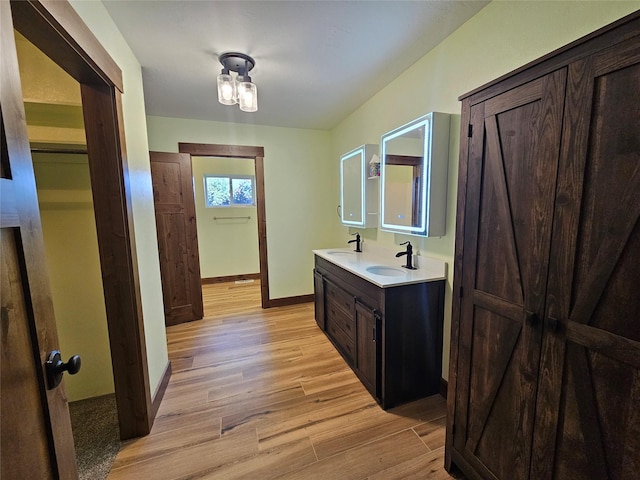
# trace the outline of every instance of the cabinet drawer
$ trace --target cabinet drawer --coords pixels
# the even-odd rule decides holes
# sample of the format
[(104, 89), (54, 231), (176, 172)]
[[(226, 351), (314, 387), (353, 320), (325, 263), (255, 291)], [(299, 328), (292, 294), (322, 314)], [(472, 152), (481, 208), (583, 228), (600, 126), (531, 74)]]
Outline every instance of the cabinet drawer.
[(325, 287), (325, 293), (328, 304), (332, 304), (336, 307), (341, 309), (347, 315), (352, 316), (354, 307), (354, 297), (341, 288), (327, 280)]
[(328, 300), (326, 306), (326, 316), (328, 324), (336, 326), (344, 331), (348, 338), (353, 341), (355, 337), (355, 319), (351, 312), (345, 312), (341, 306), (332, 300)]
[(349, 337), (344, 330), (334, 323), (328, 322), (327, 329), (330, 337), (345, 357), (348, 363), (352, 366), (354, 362), (355, 354), (355, 344), (352, 338)]

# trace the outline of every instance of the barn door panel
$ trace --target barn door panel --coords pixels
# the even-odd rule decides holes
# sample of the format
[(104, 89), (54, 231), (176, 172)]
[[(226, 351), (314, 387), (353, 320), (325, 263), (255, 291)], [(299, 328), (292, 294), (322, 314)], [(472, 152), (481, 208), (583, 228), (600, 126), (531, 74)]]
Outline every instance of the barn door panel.
[(640, 39), (636, 38), (569, 66), (569, 98), (582, 98), (581, 102), (567, 102), (566, 145), (560, 167), (558, 197), (574, 200), (560, 204), (554, 228), (554, 256), (549, 285), (550, 299), (547, 314), (549, 341), (566, 338), (566, 349), (554, 355), (563, 370), (556, 371), (551, 379), (551, 391), (558, 391), (564, 385), (564, 395), (538, 407), (557, 412), (557, 434), (554, 462), (549, 462), (537, 472), (538, 478), (576, 479), (636, 479), (640, 468), (640, 295), (637, 290), (640, 282), (640, 109), (637, 94), (640, 90)]
[[(458, 402), (454, 445), (463, 452), (464, 459), (488, 475), (516, 479), (528, 478), (533, 430), (546, 281), (554, 204), (556, 173), (560, 146), (566, 72), (559, 71), (471, 107), (472, 134), (469, 161), (469, 177), (475, 181), (468, 185), (465, 220), (465, 245), (459, 355), (468, 357), (460, 363)], [(506, 446), (497, 450), (494, 445)]]

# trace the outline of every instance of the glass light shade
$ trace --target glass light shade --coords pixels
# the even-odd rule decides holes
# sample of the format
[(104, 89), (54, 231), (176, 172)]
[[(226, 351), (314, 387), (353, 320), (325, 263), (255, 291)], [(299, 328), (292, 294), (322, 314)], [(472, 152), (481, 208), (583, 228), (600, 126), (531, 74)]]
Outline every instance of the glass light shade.
[(247, 112), (254, 112), (258, 110), (257, 101), (257, 89), (256, 85), (249, 81), (238, 82), (237, 88), (238, 96), (238, 101), (240, 110)]
[(223, 74), (218, 75), (217, 80), (218, 100), (221, 104), (228, 105), (233, 105), (237, 103), (237, 96), (236, 83), (233, 77), (229, 74), (221, 73)]

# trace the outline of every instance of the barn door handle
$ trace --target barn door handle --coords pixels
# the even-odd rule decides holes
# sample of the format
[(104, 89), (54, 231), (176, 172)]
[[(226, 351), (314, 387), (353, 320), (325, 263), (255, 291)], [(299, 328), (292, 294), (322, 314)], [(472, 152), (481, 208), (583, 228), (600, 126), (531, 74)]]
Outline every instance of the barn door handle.
[(58, 386), (62, 380), (63, 373), (66, 371), (71, 375), (77, 374), (81, 367), (81, 359), (79, 355), (75, 355), (70, 358), (67, 363), (63, 363), (60, 351), (54, 350), (48, 354), (47, 360), (45, 363), (45, 368), (47, 380), (47, 388), (52, 389)]
[(525, 311), (526, 320), (531, 326), (535, 326), (538, 322), (538, 316), (536, 313), (529, 311)]
[(558, 331), (560, 327), (560, 322), (555, 317), (549, 316), (548, 318), (548, 322), (550, 327), (552, 331), (557, 332), (559, 332)]

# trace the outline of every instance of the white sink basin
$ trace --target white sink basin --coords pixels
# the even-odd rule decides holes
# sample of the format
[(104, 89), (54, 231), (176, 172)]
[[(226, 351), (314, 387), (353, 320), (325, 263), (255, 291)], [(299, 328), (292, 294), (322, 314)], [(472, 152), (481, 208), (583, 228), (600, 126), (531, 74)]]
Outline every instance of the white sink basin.
[(354, 254), (354, 252), (350, 251), (327, 251), (326, 253), (330, 255), (339, 256), (350, 256)]
[(393, 277), (398, 276), (403, 276), (407, 273), (404, 270), (396, 268), (386, 266), (378, 265), (366, 267), (366, 271), (373, 274), (383, 276), (389, 276)]

